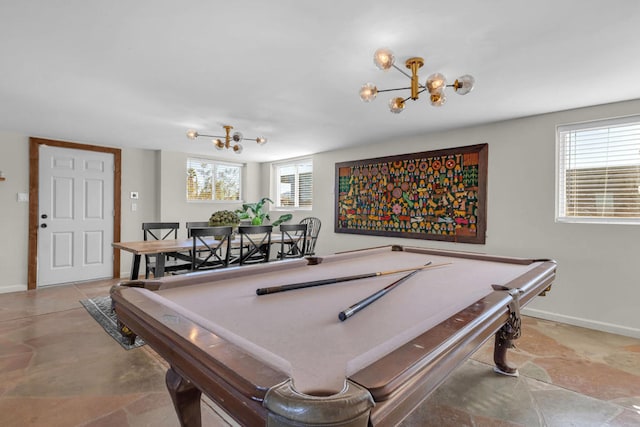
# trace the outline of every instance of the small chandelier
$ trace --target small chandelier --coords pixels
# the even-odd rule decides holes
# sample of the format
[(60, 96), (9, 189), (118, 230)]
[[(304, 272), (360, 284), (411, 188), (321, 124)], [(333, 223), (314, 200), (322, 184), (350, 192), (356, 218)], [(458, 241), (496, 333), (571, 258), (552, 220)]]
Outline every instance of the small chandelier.
[(448, 85), (445, 76), (440, 73), (435, 73), (428, 76), (424, 85), (419, 82), (418, 74), (418, 69), (424, 65), (424, 59), (420, 57), (414, 57), (407, 59), (405, 63), (406, 67), (411, 70), (411, 75), (394, 65), (395, 59), (393, 52), (385, 48), (380, 48), (374, 54), (374, 63), (380, 69), (386, 71), (392, 67), (411, 79), (411, 86), (400, 88), (379, 90), (373, 83), (366, 83), (360, 90), (360, 97), (365, 102), (370, 102), (374, 100), (379, 92), (386, 92), (410, 89), (411, 95), (405, 98), (399, 97), (392, 98), (389, 103), (390, 111), (397, 114), (403, 111), (405, 107), (405, 102), (410, 99), (417, 100), (420, 94), (425, 91), (429, 92), (431, 105), (436, 106), (441, 106), (445, 104), (446, 100), (445, 87), (452, 87), (457, 94), (461, 95), (465, 95), (473, 89), (475, 81), (471, 75), (464, 75), (455, 80), (453, 84)]
[[(242, 133), (238, 132), (234, 132), (231, 136), (230, 132), (233, 128), (233, 126), (227, 125), (222, 126), (226, 132), (225, 136), (220, 136), (200, 134), (195, 130), (191, 129), (187, 131), (187, 137), (192, 140), (198, 137), (204, 137), (217, 138), (212, 141), (217, 150), (228, 149), (232, 149), (236, 154), (240, 154), (242, 152), (243, 148), (239, 141), (246, 140), (254, 140), (260, 145), (267, 143), (267, 139), (263, 137), (258, 137), (254, 139), (248, 138), (244, 138)], [(223, 140), (219, 138), (225, 138)]]

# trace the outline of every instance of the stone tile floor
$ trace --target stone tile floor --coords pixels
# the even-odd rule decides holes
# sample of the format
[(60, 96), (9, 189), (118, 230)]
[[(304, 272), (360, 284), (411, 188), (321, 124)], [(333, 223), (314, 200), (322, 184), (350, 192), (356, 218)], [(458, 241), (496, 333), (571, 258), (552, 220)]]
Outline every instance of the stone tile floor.
[[(127, 352), (103, 331), (80, 304), (79, 300), (108, 294), (113, 279), (45, 288), (35, 291), (0, 294), (0, 427), (41, 426), (177, 426), (178, 422), (164, 383), (165, 363), (147, 346)], [(492, 370), (492, 342), (487, 343), (412, 413), (403, 421), (403, 426), (640, 426), (640, 340), (527, 317), (524, 321), (523, 335), (517, 342), (518, 348), (510, 351), (510, 362), (519, 366), (521, 376), (516, 378), (497, 375)], [(234, 425), (219, 408), (204, 399), (203, 404), (203, 426)]]

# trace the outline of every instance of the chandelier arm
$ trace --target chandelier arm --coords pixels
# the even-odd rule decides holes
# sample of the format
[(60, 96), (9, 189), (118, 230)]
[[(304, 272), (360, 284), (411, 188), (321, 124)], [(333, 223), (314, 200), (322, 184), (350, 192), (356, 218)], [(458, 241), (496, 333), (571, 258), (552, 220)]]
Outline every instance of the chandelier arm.
[[(418, 95), (426, 91), (428, 89), (424, 88), (416, 93), (418, 94)], [(405, 102), (409, 100), (409, 99), (413, 99), (412, 96), (410, 96), (406, 98), (402, 101)]]
[(397, 70), (403, 74), (407, 77), (411, 79), (412, 77), (412, 76), (394, 64), (393, 63), (392, 67)]
[(379, 93), (383, 92), (387, 92), (401, 90), (409, 90), (412, 88), (410, 87), (403, 87), (403, 88), (385, 89), (378, 89), (377, 92)]
[[(412, 79), (412, 75), (406, 72), (405, 71), (394, 64), (391, 66), (397, 70), (410, 79)], [(426, 89), (426, 86), (425, 86), (420, 83), (418, 83), (419, 87), (425, 89)], [(377, 91), (380, 92), (380, 91), (381, 90)]]
[[(227, 136), (213, 135), (202, 134), (198, 134), (198, 137), (217, 138), (227, 138)], [(254, 141), (256, 139), (254, 138), (244, 138), (243, 136), (242, 140), (250, 141)]]
[(224, 136), (209, 135), (203, 134), (198, 134), (198, 137), (202, 137), (215, 138), (227, 138)]

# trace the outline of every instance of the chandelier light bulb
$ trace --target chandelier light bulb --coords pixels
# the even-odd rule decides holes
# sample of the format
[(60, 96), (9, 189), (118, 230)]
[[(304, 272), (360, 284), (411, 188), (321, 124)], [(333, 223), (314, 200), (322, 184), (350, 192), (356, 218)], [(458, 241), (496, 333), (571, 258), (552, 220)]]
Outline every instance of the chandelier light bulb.
[(233, 133), (232, 138), (234, 142), (238, 142), (243, 140), (243, 134), (240, 132), (234, 132), (234, 135)]
[(267, 143), (267, 139), (263, 137), (258, 137), (257, 139), (256, 137), (256, 141), (259, 145), (263, 145)]
[(436, 93), (437, 92), (441, 92), (446, 86), (446, 79), (444, 75), (440, 73), (435, 73), (427, 77), (426, 83), (426, 87), (430, 94)]
[(387, 70), (393, 66), (395, 61), (395, 57), (392, 51), (386, 48), (381, 48), (376, 50), (374, 54), (374, 63), (379, 69), (383, 70)]
[(237, 154), (241, 154), (243, 150), (243, 146), (239, 144), (235, 144), (233, 147), (233, 151)]
[(361, 87), (360, 92), (360, 96), (362, 101), (365, 102), (370, 102), (374, 100), (376, 98), (378, 91), (377, 87), (372, 83), (367, 83)]
[(213, 143), (217, 150), (222, 150), (225, 146), (224, 142), (219, 139), (215, 139), (214, 141), (213, 139)]
[(446, 96), (443, 90), (440, 90), (440, 91), (430, 94), (430, 99), (431, 105), (435, 107), (439, 107), (445, 104), (446, 102)]
[(403, 111), (405, 107), (405, 103), (403, 98), (401, 97), (397, 97), (390, 100), (389, 105), (390, 111), (393, 113), (398, 114)]
[(188, 138), (193, 140), (194, 139), (198, 137), (199, 135), (197, 131), (193, 129), (189, 129), (186, 134)]
[(461, 95), (465, 95), (473, 90), (475, 84), (475, 80), (473, 76), (467, 74), (460, 77), (456, 80), (453, 86), (457, 94)]

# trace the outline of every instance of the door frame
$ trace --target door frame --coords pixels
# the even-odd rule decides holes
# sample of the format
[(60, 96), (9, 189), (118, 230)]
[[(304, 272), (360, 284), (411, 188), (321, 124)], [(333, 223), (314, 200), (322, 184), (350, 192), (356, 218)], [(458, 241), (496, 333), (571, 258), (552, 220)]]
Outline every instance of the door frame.
[[(114, 154), (114, 191), (113, 242), (119, 242), (121, 230), (121, 153), (120, 149), (92, 145), (30, 137), (29, 142), (29, 219), (28, 242), (28, 259), (27, 290), (33, 290), (37, 288), (37, 268), (39, 220), (39, 150), (42, 145)], [(120, 250), (113, 250), (113, 278), (120, 278)]]

